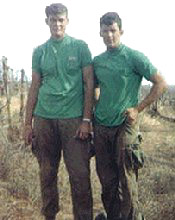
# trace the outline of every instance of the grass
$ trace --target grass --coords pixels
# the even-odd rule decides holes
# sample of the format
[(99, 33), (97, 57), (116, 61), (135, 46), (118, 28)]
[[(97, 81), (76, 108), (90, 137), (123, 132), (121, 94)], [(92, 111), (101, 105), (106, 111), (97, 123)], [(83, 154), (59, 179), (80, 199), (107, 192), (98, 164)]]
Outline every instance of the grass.
[[(175, 132), (175, 123), (171, 123), (158, 118), (152, 118), (146, 113), (142, 116), (141, 129), (144, 140), (142, 146), (146, 155), (145, 167), (139, 170), (139, 195), (140, 207), (147, 220), (175, 220), (175, 209), (174, 205), (175, 197)], [(38, 172), (38, 165), (36, 160), (32, 154), (30, 148), (25, 148), (24, 144), (21, 138), (20, 133), (16, 132), (13, 134), (15, 137), (12, 143), (8, 141), (6, 126), (2, 125), (0, 142), (0, 220), (41, 220), (43, 219), (40, 213), (41, 202)], [(62, 161), (59, 171), (60, 202), (61, 210), (58, 216), (58, 220), (69, 220), (73, 219), (72, 214), (72, 206), (70, 196), (69, 182), (67, 172)], [(94, 213), (96, 214), (103, 210), (100, 198), (100, 187), (98, 179), (96, 175), (94, 157), (91, 162), (91, 174), (94, 204)], [(165, 108), (161, 110), (162, 113), (169, 114), (170, 116), (174, 115), (174, 110)], [(20, 124), (16, 122), (16, 127), (20, 127)]]

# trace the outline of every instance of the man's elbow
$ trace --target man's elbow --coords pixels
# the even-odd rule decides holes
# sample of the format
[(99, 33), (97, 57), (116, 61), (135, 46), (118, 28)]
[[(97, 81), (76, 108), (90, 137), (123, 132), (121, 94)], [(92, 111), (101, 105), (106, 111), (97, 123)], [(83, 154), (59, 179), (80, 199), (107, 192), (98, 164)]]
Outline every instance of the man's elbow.
[(162, 89), (163, 93), (167, 91), (168, 90), (168, 86), (167, 82), (163, 79), (163, 76), (162, 79), (160, 83), (162, 85), (160, 85)]
[(153, 75), (152, 81), (153, 79), (153, 84), (157, 85), (162, 91), (164, 94), (165, 90), (166, 92), (168, 88), (168, 85), (163, 76), (158, 72), (157, 74)]

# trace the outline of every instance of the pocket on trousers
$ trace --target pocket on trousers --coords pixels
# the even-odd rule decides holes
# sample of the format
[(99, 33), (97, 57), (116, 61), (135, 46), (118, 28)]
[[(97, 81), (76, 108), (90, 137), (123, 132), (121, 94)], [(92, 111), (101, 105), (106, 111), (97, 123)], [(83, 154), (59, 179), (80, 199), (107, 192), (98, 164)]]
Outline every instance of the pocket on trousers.
[(141, 148), (140, 144), (136, 143), (137, 144), (130, 144), (126, 146), (126, 154), (129, 161), (131, 165), (131, 167), (135, 169), (139, 169), (143, 167), (144, 166), (145, 156), (143, 150)]
[(133, 144), (132, 149), (132, 155), (134, 166), (135, 168), (139, 169), (143, 167), (144, 166), (144, 162), (145, 158), (143, 150), (139, 147), (141, 146), (137, 144)]

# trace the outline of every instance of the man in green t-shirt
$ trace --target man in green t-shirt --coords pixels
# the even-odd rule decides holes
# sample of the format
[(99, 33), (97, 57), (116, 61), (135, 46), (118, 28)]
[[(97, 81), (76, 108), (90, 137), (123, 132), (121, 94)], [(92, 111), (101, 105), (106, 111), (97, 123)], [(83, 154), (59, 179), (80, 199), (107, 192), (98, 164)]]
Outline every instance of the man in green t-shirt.
[[(102, 200), (107, 216), (107, 220), (140, 220), (145, 218), (139, 213), (138, 206), (138, 192), (137, 188), (138, 174), (138, 169), (142, 167), (144, 162), (143, 153), (140, 148), (141, 138), (139, 134), (139, 121), (138, 123), (139, 113), (141, 112), (161, 95), (166, 88), (166, 83), (156, 68), (152, 65), (147, 57), (143, 54), (126, 46), (120, 42), (120, 38), (123, 33), (122, 28), (122, 22), (118, 14), (114, 12), (108, 12), (101, 17), (100, 22), (100, 34), (107, 48), (105, 52), (94, 58), (94, 68), (96, 83), (96, 87), (100, 88), (100, 95), (95, 107), (94, 118), (94, 143), (96, 155), (96, 168), (102, 187)], [(153, 84), (151, 91), (143, 101), (139, 102), (139, 91), (143, 77), (152, 82)], [(104, 215), (100, 214), (96, 219), (105, 219)]]
[[(38, 161), (40, 170), (40, 176), (42, 200), (42, 212), (46, 220), (54, 220), (58, 211), (59, 211), (57, 181), (57, 174), (62, 152), (70, 180), (74, 219), (77, 220), (93, 220), (92, 205), (92, 200), (90, 178), (90, 170), (89, 166), (90, 158), (90, 148), (89, 137), (91, 130), (90, 126), (92, 110), (93, 94), (93, 75), (91, 54), (86, 43), (82, 40), (78, 40), (67, 35), (65, 31), (68, 21), (68, 14), (67, 9), (64, 5), (57, 3), (46, 7), (46, 23), (50, 29), (51, 35), (50, 39), (43, 44), (39, 46), (34, 50), (32, 60), (32, 82), (28, 96), (26, 109), (25, 128), (24, 133), (25, 141), (27, 145), (32, 143), (32, 150)], [(32, 120), (34, 118), (32, 125)]]

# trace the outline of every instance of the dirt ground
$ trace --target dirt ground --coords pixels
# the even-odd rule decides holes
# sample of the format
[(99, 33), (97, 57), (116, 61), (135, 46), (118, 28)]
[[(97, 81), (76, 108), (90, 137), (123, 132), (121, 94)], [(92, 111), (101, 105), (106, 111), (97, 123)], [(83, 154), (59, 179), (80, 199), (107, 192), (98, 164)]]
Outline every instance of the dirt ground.
[[(139, 172), (139, 194), (140, 208), (145, 215), (147, 220), (175, 220), (175, 134), (175, 123), (167, 121), (158, 117), (152, 117), (148, 114), (143, 114), (140, 127), (143, 138), (143, 142), (142, 146), (146, 155), (145, 166)], [(0, 200), (0, 220), (42, 220), (43, 218), (40, 214), (40, 206), (41, 208), (38, 172), (38, 166), (35, 159), (29, 149), (25, 150), (22, 144), (9, 144), (6, 139), (2, 142), (0, 142)], [(60, 191), (60, 198), (61, 210), (57, 216), (57, 220), (73, 220), (68, 177), (63, 162), (60, 168), (60, 177), (59, 181)], [(96, 175), (95, 168), (94, 157), (91, 162), (91, 174), (94, 202), (94, 214), (103, 211), (103, 208), (100, 199), (100, 187), (98, 179)], [(175, 112), (172, 108), (161, 110), (161, 113), (170, 117), (175, 117)]]

